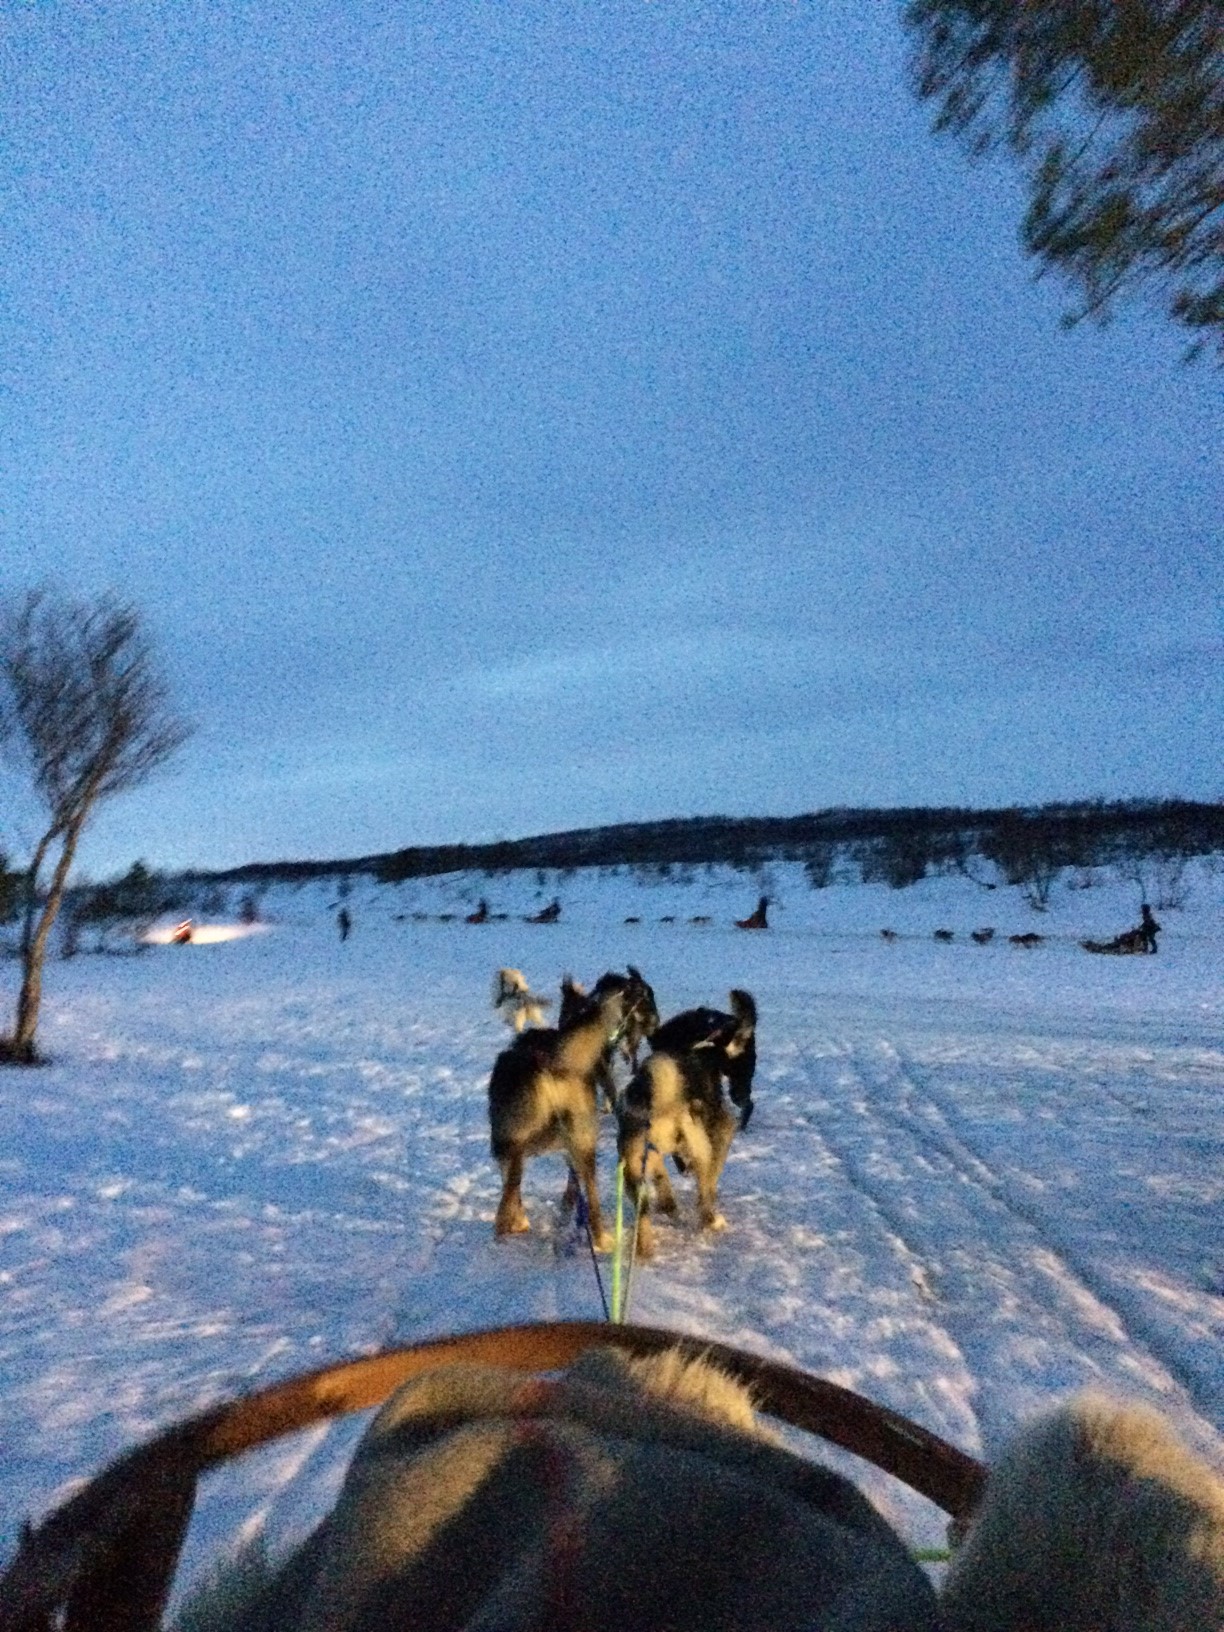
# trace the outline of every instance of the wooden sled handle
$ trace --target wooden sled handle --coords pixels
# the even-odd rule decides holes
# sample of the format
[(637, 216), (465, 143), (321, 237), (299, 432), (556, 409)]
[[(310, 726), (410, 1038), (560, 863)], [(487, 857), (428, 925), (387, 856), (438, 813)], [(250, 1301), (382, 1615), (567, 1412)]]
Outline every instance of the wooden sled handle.
[(203, 1472), (261, 1444), (318, 1422), (379, 1405), (405, 1381), (441, 1366), (465, 1363), (529, 1372), (561, 1370), (591, 1347), (611, 1346), (640, 1357), (668, 1349), (709, 1360), (752, 1390), (758, 1409), (849, 1450), (903, 1481), (960, 1521), (967, 1518), (979, 1500), (986, 1473), (984, 1465), (908, 1419), (834, 1383), (728, 1345), (652, 1327), (595, 1322), (563, 1322), (504, 1327), (433, 1340), (316, 1370), (191, 1417), (117, 1459), (23, 1538), (15, 1558), (0, 1579), (0, 1632), (157, 1632)]

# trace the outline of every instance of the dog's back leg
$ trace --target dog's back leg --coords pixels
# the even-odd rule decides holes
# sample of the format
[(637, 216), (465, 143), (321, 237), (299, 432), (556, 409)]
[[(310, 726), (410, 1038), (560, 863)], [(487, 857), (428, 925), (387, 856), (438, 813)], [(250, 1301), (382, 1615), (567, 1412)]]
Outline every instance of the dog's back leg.
[(561, 1203), (561, 1210), (563, 1217), (567, 1217), (576, 1207), (580, 1192), (578, 1177), (572, 1165), (568, 1169), (567, 1180)]
[(739, 1130), (746, 1130), (754, 1109), (754, 1103), (752, 1095), (752, 1066), (746, 1066), (742, 1058), (733, 1058), (727, 1062), (726, 1073), (729, 1093), (732, 1101), (739, 1111)]
[(644, 1186), (647, 1157), (648, 1130), (644, 1129), (623, 1133), (620, 1143), (620, 1154), (624, 1163), (626, 1191), (637, 1214), (637, 1255), (646, 1260), (654, 1255), (654, 1236), (649, 1214), (650, 1209), (649, 1198)]
[(720, 1117), (711, 1137), (713, 1183), (716, 1192), (721, 1179), (722, 1173), (735, 1133), (745, 1125), (727, 1109)]
[(596, 1152), (594, 1142), (580, 1138), (566, 1146), (573, 1171), (587, 1201), (591, 1238), (597, 1251), (609, 1251), (612, 1246), (612, 1238), (603, 1225), (597, 1182)]
[(529, 1231), (530, 1223), (522, 1204), (521, 1191), (524, 1163), (523, 1150), (516, 1148), (498, 1160), (504, 1182), (495, 1220), (495, 1236), (501, 1236)]
[(646, 1157), (646, 1169), (654, 1186), (657, 1205), (660, 1211), (670, 1215), (675, 1213), (677, 1209), (676, 1197), (664, 1164), (663, 1157), (657, 1149), (649, 1147)]
[(605, 1110), (611, 1112), (615, 1111), (617, 1088), (611, 1062), (605, 1055), (596, 1067), (595, 1078), (596, 1086)]
[(699, 1120), (690, 1113), (686, 1119), (685, 1138), (690, 1164), (696, 1178), (699, 1221), (702, 1228), (721, 1230), (726, 1229), (726, 1220), (717, 1212), (717, 1193), (718, 1181), (729, 1140), (716, 1146)]

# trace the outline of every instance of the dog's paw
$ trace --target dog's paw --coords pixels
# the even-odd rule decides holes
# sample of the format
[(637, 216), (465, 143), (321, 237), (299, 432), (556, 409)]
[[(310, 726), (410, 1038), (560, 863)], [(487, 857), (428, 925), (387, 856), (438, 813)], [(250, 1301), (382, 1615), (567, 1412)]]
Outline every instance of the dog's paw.
[(507, 1222), (499, 1222), (495, 1227), (495, 1236), (499, 1238), (525, 1233), (531, 1231), (531, 1223), (525, 1214)]
[(602, 1230), (593, 1237), (596, 1253), (610, 1253), (614, 1247), (614, 1236), (608, 1230)]
[(728, 1227), (725, 1216), (720, 1213), (714, 1213), (706, 1223), (705, 1227), (712, 1231), (719, 1232), (725, 1231)]

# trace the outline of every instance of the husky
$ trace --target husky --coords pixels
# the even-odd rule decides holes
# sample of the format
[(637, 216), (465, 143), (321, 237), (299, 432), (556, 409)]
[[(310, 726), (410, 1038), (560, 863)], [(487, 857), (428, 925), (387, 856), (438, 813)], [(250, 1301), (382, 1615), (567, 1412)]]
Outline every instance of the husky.
[(599, 1250), (607, 1250), (611, 1240), (603, 1228), (596, 1179), (597, 1110), (595, 1075), (608, 1043), (617, 1038), (625, 1018), (625, 992), (616, 988), (589, 1002), (568, 1026), (524, 1030), (496, 1059), (488, 1087), (492, 1155), (501, 1170), (503, 1185), (494, 1226), (496, 1236), (525, 1232), (531, 1227), (520, 1196), (525, 1159), (556, 1149), (564, 1150), (588, 1204), (591, 1238)]
[[(739, 990), (731, 992), (732, 1017), (708, 1010), (689, 1011), (662, 1025), (651, 1040), (651, 1054), (629, 1083), (617, 1106), (619, 1154), (625, 1165), (626, 1189), (640, 1212), (637, 1249), (644, 1258), (654, 1254), (653, 1232), (642, 1184), (648, 1173), (654, 1183), (660, 1209), (670, 1214), (676, 1212), (676, 1199), (662, 1161), (669, 1154), (693, 1172), (697, 1183), (699, 1220), (702, 1227), (721, 1231), (727, 1224), (717, 1208), (717, 1187), (732, 1139), (741, 1123), (723, 1096), (722, 1078), (735, 1072), (738, 1085), (745, 1081), (741, 1061), (755, 1054), (756, 1006), (750, 994)], [(704, 1015), (732, 1023), (703, 1029), (694, 1019)]]
[(640, 1045), (655, 1033), (660, 1022), (654, 991), (637, 968), (629, 964), (625, 975), (610, 970), (601, 976), (588, 995), (581, 984), (568, 975), (562, 978), (559, 1024), (564, 1026), (576, 1019), (583, 1009), (613, 989), (622, 991), (625, 999), (625, 1012), (622, 1030), (616, 1041), (609, 1044), (596, 1071), (596, 1081), (602, 1093), (605, 1109), (613, 1110), (617, 1096), (613, 1064), (616, 1053), (623, 1054), (632, 1072), (638, 1069)]
[(501, 1012), (503, 1017), (516, 1033), (521, 1033), (526, 1026), (543, 1026), (545, 1022), (545, 1011), (551, 1007), (551, 999), (532, 992), (522, 972), (513, 968), (501, 968), (496, 972), (493, 982), (493, 1007)]
[(756, 1065), (755, 1027), (757, 1018), (755, 1004), (750, 994), (735, 989), (729, 994), (732, 1014), (710, 1008), (695, 1008), (674, 1016), (656, 1030), (650, 1040), (652, 1050), (677, 1055), (709, 1051), (717, 1058), (720, 1074), (725, 1078), (731, 1099), (740, 1114), (739, 1131), (745, 1131), (754, 1109), (752, 1088)]

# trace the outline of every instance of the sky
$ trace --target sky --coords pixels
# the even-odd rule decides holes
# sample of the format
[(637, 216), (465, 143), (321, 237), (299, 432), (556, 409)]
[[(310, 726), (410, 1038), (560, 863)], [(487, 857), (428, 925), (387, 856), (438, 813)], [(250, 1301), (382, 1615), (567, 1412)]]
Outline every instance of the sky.
[[(1223, 397), (1218, 367), (1182, 364), (1183, 339), (1157, 311), (1125, 311), (1109, 327), (1060, 328), (1068, 296), (1018, 249), (1022, 186), (1004, 160), (971, 166), (912, 97), (898, 7), (851, 0), (609, 0), (584, 8), (542, 0), (69, 6), (9, 5), (0, 18), (0, 592), (49, 581), (77, 597), (115, 591), (140, 608), (194, 739), (153, 783), (100, 809), (80, 853), (86, 872), (324, 857), (668, 816), (795, 813), (833, 805), (1000, 804), (1094, 797), (1221, 796)], [(0, 811), (0, 849), (28, 854), (39, 820), (11, 766)]]

